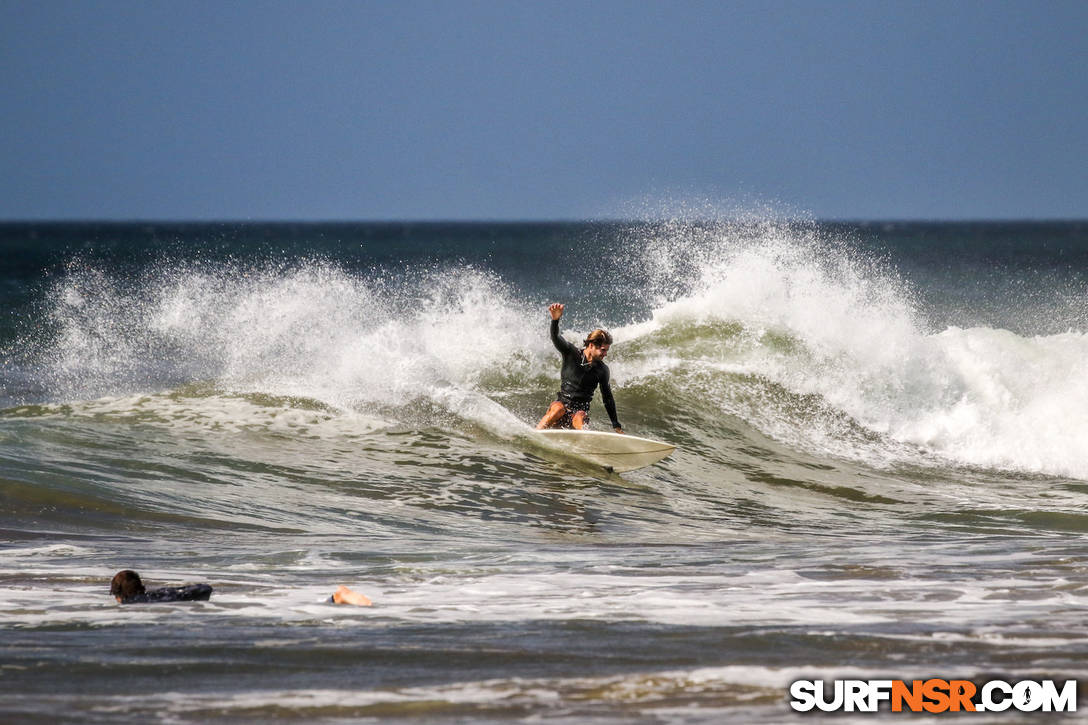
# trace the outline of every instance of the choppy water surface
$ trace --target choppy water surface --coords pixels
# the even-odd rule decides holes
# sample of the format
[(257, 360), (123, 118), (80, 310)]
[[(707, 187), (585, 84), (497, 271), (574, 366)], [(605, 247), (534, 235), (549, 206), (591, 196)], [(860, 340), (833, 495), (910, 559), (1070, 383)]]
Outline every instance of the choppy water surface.
[[(791, 720), (786, 687), (798, 677), (1086, 679), (1088, 656), (1088, 299), (1084, 292), (1088, 231), (1084, 225), (821, 225), (757, 221), (601, 225), (5, 226), (0, 404), (0, 712), (5, 720), (234, 722), (355, 720), (470, 721), (510, 718), (567, 722), (778, 722)], [(602, 324), (617, 338), (609, 358), (620, 417), (629, 432), (674, 442), (680, 451), (657, 466), (617, 477), (533, 444), (529, 430), (557, 388), (559, 358), (547, 339), (546, 302), (567, 301), (563, 327), (571, 340)], [(121, 607), (108, 596), (108, 579), (120, 568), (136, 568), (151, 586), (206, 580), (216, 588), (209, 603)], [(324, 601), (341, 582), (370, 595), (373, 608), (336, 607)]]

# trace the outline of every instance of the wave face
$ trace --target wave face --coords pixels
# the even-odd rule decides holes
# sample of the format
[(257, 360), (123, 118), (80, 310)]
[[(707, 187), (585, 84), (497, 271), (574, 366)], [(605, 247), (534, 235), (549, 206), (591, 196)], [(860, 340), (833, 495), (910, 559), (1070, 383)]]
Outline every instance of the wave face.
[[(0, 644), (13, 655), (0, 710), (15, 719), (72, 711), (103, 722), (132, 706), (131, 686), (164, 693), (138, 705), (181, 721), (414, 717), (425, 707), (435, 719), (541, 717), (574, 721), (785, 721), (784, 685), (803, 674), (895, 676), (1047, 671), (1079, 678), (1086, 651), (1078, 629), (1088, 587), (1082, 565), (1088, 496), (1088, 226), (1081, 224), (817, 224), (753, 218), (604, 224), (0, 226), (0, 242), (17, 262), (1, 272), (0, 297), (11, 314), (0, 320), (0, 488), (5, 545), (0, 550)], [(603, 325), (616, 337), (608, 359), (621, 420), (629, 432), (676, 443), (679, 451), (662, 463), (620, 478), (533, 444), (530, 430), (556, 392), (559, 362), (547, 334), (547, 302), (567, 302), (561, 330), (572, 341)], [(119, 568), (136, 568), (151, 582), (210, 581), (217, 590), (210, 603), (189, 608), (118, 608), (103, 591)], [(377, 607), (348, 612), (323, 602), (339, 582), (367, 590)], [(165, 687), (133, 662), (170, 662), (176, 674)], [(591, 412), (597, 429), (608, 427), (598, 398)], [(230, 670), (238, 681), (223, 687), (215, 673)]]
[[(669, 392), (669, 398), (713, 400), (704, 428), (724, 413), (794, 447), (880, 466), (914, 463), (969, 466), (1088, 479), (1088, 461), (1080, 450), (1088, 432), (1088, 376), (1083, 375), (1088, 343), (1083, 326), (1056, 333), (933, 323), (944, 311), (927, 308), (915, 281), (905, 279), (888, 259), (819, 227), (756, 222), (724, 225), (661, 225), (615, 230), (608, 239), (559, 255), (552, 267), (579, 280), (578, 258), (593, 260), (593, 270), (573, 295), (570, 334), (576, 338), (596, 323), (614, 327), (618, 342), (611, 362), (618, 384)], [(536, 410), (526, 402), (506, 412), (501, 401), (551, 393), (555, 363), (540, 311), (548, 297), (524, 278), (513, 283), (487, 264), (489, 258), (432, 260), (412, 266), (346, 264), (328, 255), (257, 261), (160, 259), (121, 277), (85, 258), (70, 262), (64, 275), (48, 287), (42, 304), (49, 330), (18, 346), (35, 351), (26, 366), (42, 401), (66, 402), (160, 390), (196, 382), (229, 391), (310, 399), (343, 411), (382, 411), (395, 419), (404, 408), (424, 404), (498, 432), (532, 422)], [(622, 282), (628, 309), (594, 303), (602, 286), (610, 292)], [(843, 420), (854, 426), (866, 444), (840, 434)], [(537, 288), (556, 285), (545, 271)], [(635, 412), (652, 419), (653, 408)]]
[[(981, 326), (936, 328), (930, 320), (942, 311), (926, 310), (912, 284), (871, 257), (791, 230), (772, 229), (739, 244), (725, 231), (701, 252), (699, 271), (685, 292), (656, 306), (649, 322), (631, 326), (629, 335), (666, 341), (657, 352), (668, 370), (728, 371), (770, 381), (792, 396), (814, 396), (817, 403), (891, 443), (860, 455), (866, 463), (880, 466), (931, 459), (932, 466), (963, 465), (1088, 478), (1088, 462), (1078, 443), (1088, 438), (1088, 377), (1083, 375), (1088, 346), (1084, 325), (1058, 334), (1027, 334)], [(771, 403), (763, 413), (740, 412), (741, 417), (793, 445), (851, 458), (835, 427), (811, 427), (792, 406)], [(724, 403), (721, 411), (737, 414), (735, 407)], [(659, 268), (671, 273), (668, 255)], [(908, 446), (923, 456), (905, 454)]]

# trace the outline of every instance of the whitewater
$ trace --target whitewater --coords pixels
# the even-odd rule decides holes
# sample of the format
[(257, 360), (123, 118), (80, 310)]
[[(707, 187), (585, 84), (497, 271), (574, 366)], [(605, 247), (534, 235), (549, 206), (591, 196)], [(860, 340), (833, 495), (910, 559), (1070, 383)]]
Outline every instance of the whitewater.
[[(13, 721), (43, 716), (109, 723), (137, 715), (181, 721), (396, 719), (433, 721), (546, 718), (574, 722), (778, 722), (801, 718), (786, 707), (788, 683), (803, 676), (1085, 678), (1088, 529), (1088, 228), (1079, 223), (836, 224), (750, 219), (550, 224), (135, 225), (2, 225), (0, 236), (9, 260), (0, 288), (8, 314), (0, 324), (1, 649), (0, 712)], [(609, 360), (619, 415), (627, 431), (680, 446), (672, 458), (620, 477), (531, 445), (528, 433), (558, 389), (558, 357), (548, 338), (546, 304), (567, 303), (561, 331), (574, 342), (599, 325), (615, 335)], [(155, 583), (210, 582), (216, 593), (204, 604), (120, 607), (108, 597), (109, 576), (128, 567)], [(342, 582), (368, 594), (374, 608), (346, 611), (323, 601)]]

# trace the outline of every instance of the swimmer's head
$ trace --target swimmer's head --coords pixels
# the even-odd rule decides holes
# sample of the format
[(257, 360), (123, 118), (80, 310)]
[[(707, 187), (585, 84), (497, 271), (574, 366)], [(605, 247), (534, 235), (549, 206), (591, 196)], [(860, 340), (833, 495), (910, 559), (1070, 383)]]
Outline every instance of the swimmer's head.
[(138, 574), (131, 570), (121, 570), (113, 578), (111, 582), (111, 593), (119, 602), (144, 593), (145, 589)]

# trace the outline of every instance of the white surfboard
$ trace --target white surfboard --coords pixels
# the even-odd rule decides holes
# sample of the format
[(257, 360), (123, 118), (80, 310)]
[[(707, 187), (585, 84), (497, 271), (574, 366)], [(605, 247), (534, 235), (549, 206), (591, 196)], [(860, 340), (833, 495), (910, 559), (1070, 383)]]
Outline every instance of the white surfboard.
[(635, 470), (656, 463), (672, 453), (677, 448), (671, 444), (635, 436), (610, 432), (561, 429), (549, 429), (533, 431), (545, 440), (547, 445), (575, 456), (598, 464), (609, 470), (617, 473)]

